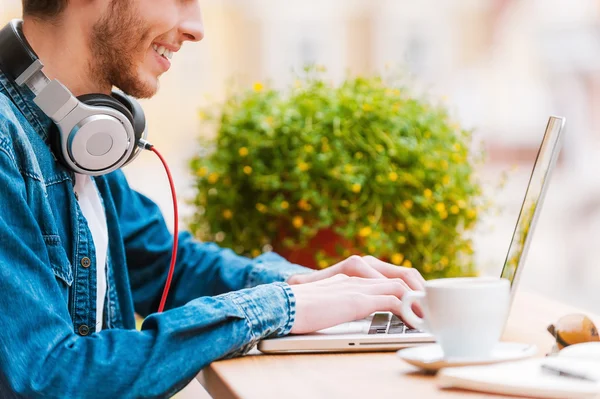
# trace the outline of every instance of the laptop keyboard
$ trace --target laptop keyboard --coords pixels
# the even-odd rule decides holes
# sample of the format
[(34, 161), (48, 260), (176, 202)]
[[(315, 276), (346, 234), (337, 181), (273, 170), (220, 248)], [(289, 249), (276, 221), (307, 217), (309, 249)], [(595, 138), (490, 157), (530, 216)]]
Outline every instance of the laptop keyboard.
[(376, 313), (373, 317), (368, 333), (369, 334), (400, 334), (417, 333), (422, 332), (417, 329), (413, 329), (408, 326), (400, 319), (396, 316), (392, 314), (388, 313)]

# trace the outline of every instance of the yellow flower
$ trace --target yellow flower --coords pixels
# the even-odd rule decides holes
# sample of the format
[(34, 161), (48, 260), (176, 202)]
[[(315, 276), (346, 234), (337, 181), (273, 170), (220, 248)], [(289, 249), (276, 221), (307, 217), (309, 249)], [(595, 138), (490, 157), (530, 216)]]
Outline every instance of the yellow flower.
[(412, 200), (405, 200), (403, 203), (404, 207), (410, 210), (413, 206), (413, 204), (414, 204)]
[(361, 184), (357, 183), (356, 183), (352, 185), (352, 190), (354, 193), (358, 193), (360, 192), (362, 188)]
[(306, 199), (301, 199), (298, 203), (298, 207), (303, 210), (310, 210), (311, 208), (311, 206)]
[(206, 167), (202, 167), (198, 169), (196, 173), (198, 177), (204, 177), (208, 173), (208, 169)]
[(288, 209), (289, 207), (289, 203), (286, 201), (282, 201), (280, 205), (282, 209)]
[(214, 184), (218, 181), (219, 177), (220, 176), (216, 173), (211, 173), (208, 177), (208, 181), (210, 184)]
[(402, 244), (406, 243), (407, 240), (405, 236), (400, 236), (397, 238), (397, 242), (400, 244)]
[(304, 223), (304, 221), (302, 217), (300, 216), (295, 216), (293, 219), (292, 223), (294, 227), (298, 229), (302, 227)]
[(373, 109), (372, 105), (364, 103), (362, 107), (363, 111), (368, 112), (372, 111)]
[(265, 122), (267, 125), (272, 126), (274, 121), (274, 118), (272, 116), (268, 116), (270, 117), (265, 118)]
[(377, 231), (376, 231), (372, 233), (372, 237), (375, 239), (379, 239), (381, 237), (381, 233)]
[(440, 212), (440, 217), (443, 221), (444, 220), (448, 218), (448, 213), (445, 209), (443, 212)]
[(449, 175), (445, 175), (442, 179), (442, 183), (445, 185), (449, 185), (451, 181), (451, 179)]
[(400, 90), (398, 89), (394, 89), (393, 91), (393, 95), (398, 96), (400, 95)]
[(345, 164), (347, 165), (344, 165), (344, 171), (347, 173), (351, 173), (353, 170), (353, 166), (349, 164)]
[(459, 154), (454, 153), (451, 157), (452, 157), (452, 160), (456, 163), (461, 163), (463, 161), (463, 157)]
[(371, 227), (367, 226), (362, 228), (359, 230), (359, 236), (362, 237), (366, 237), (370, 235), (372, 231)]
[(355, 158), (358, 159), (362, 159), (363, 157), (363, 153), (361, 152), (356, 152), (354, 155)]
[(432, 225), (431, 221), (426, 221), (421, 227), (422, 232), (425, 234), (429, 234), (431, 230), (432, 226)]
[(392, 264), (393, 263), (397, 265), (400, 265), (404, 259), (404, 256), (400, 253), (394, 253), (391, 257)]
[(388, 175), (389, 180), (393, 182), (396, 182), (398, 178), (398, 174), (395, 172), (390, 172)]
[(378, 143), (375, 147), (376, 151), (380, 153), (382, 153), (385, 149), (383, 145), (379, 144)]
[(300, 80), (296, 79), (294, 83), (295, 88), (301, 88), (302, 86), (302, 82)]
[(243, 171), (246, 175), (250, 175), (251, 174), (253, 169), (252, 168), (251, 166), (247, 165), (245, 167), (244, 165)]
[(241, 147), (238, 152), (239, 152), (239, 155), (243, 157), (247, 156), (249, 151), (248, 150), (246, 147)]
[(475, 219), (477, 216), (477, 211), (473, 209), (469, 209), (467, 212), (467, 218), (470, 219)]
[(265, 205), (261, 203), (257, 203), (256, 206), (256, 208), (259, 212), (264, 213), (266, 212), (268, 208)]
[(449, 167), (449, 162), (446, 160), (442, 160), (440, 163), (440, 165), (443, 170), (447, 170)]
[(431, 138), (432, 135), (430, 131), (426, 131), (424, 134), (424, 138), (427, 139)]
[(258, 93), (259, 92), (261, 92), (264, 88), (263, 84), (260, 82), (255, 82), (253, 86), (253, 90)]
[(452, 214), (458, 214), (460, 211), (459, 207), (457, 205), (453, 205), (452, 207), (451, 205), (450, 212)]
[(446, 210), (445, 204), (442, 202), (435, 204), (435, 209), (440, 213), (445, 212)]
[(423, 271), (426, 273), (431, 273), (433, 270), (433, 266), (429, 264), (425, 264), (423, 267)]
[(460, 144), (456, 143), (453, 145), (453, 149), (458, 152), (459, 151), (463, 148), (462, 147)]
[(320, 260), (318, 263), (319, 268), (321, 268), (322, 269), (327, 267), (328, 266), (328, 262), (325, 260)]
[(411, 267), (413, 266), (411, 261), (407, 259), (402, 263), (402, 266), (409, 268), (413, 268)]
[(397, 222), (396, 225), (396, 229), (399, 231), (405, 231), (406, 227), (406, 225), (405, 224), (401, 222)]
[(369, 253), (369, 254), (373, 254), (376, 250), (375, 246), (371, 245), (370, 244), (367, 248), (367, 249)]
[(311, 145), (308, 144), (304, 146), (304, 148), (305, 152), (306, 152), (310, 153), (314, 151), (314, 147)]
[(443, 256), (440, 260), (440, 264), (445, 267), (448, 266), (449, 262), (449, 259), (445, 256)]
[(231, 210), (227, 209), (225, 209), (222, 214), (225, 219), (228, 220), (232, 218), (233, 216), (233, 212)]
[(431, 198), (433, 194), (433, 192), (429, 189), (425, 189), (424, 192), (424, 196), (427, 198)]
[(310, 169), (310, 164), (307, 163), (303, 161), (301, 161), (298, 163), (298, 167), (300, 171), (304, 172)]
[(252, 257), (258, 257), (261, 253), (262, 252), (258, 249), (253, 249), (251, 252)]
[(203, 111), (198, 111), (198, 116), (201, 121), (207, 119), (207, 114)]

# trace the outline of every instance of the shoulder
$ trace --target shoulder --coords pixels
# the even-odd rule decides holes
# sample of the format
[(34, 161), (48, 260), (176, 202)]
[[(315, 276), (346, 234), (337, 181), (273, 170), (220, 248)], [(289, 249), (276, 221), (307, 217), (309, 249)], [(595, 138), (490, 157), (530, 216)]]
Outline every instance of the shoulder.
[(15, 160), (16, 154), (15, 148), (18, 143), (26, 139), (26, 135), (21, 124), (23, 124), (18, 115), (18, 110), (7, 96), (0, 91), (0, 150), (8, 155)]

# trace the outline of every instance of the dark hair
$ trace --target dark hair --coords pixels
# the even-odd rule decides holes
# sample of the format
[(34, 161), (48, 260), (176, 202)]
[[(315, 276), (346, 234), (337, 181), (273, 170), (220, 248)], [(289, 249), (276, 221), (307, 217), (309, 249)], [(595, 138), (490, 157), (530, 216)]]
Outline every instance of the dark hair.
[(23, 15), (44, 18), (44, 17), (49, 18), (57, 17), (67, 6), (68, 0), (22, 0), (23, 8)]

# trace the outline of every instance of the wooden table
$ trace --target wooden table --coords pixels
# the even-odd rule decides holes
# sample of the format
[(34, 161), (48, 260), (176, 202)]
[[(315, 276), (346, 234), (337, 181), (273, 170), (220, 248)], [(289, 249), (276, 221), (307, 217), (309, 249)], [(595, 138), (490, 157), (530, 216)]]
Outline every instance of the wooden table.
[[(454, 390), (441, 390), (436, 387), (435, 377), (423, 375), (414, 368), (397, 358), (394, 352), (330, 354), (264, 355), (257, 351), (245, 357), (230, 360), (215, 362), (204, 370), (204, 383), (208, 391), (215, 399), (238, 398), (377, 398), (481, 398), (490, 396), (485, 394)], [(537, 344), (539, 350), (538, 355), (542, 356), (551, 350), (553, 339), (546, 330), (547, 326), (565, 314), (576, 313), (577, 310), (540, 296), (526, 293), (517, 293), (502, 340)]]

